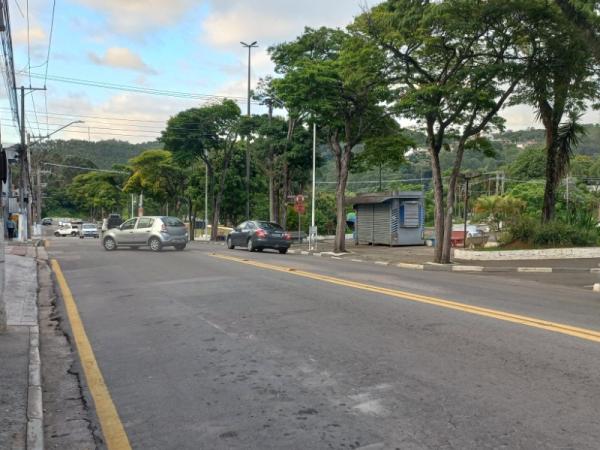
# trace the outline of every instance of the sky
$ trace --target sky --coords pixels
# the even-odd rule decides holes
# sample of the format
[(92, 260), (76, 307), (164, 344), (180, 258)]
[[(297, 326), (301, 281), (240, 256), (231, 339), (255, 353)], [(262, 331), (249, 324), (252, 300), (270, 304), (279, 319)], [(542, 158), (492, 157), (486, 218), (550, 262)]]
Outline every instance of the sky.
[[(17, 86), (47, 87), (47, 91), (34, 91), (26, 96), (27, 128), (33, 136), (44, 136), (72, 121), (83, 120), (55, 134), (54, 138), (105, 139), (118, 139), (134, 142), (151, 141), (159, 137), (167, 119), (182, 110), (201, 105), (215, 96), (227, 96), (237, 99), (244, 112), (247, 83), (247, 50), (239, 43), (257, 41), (259, 47), (252, 52), (252, 86), (259, 78), (274, 73), (267, 51), (269, 46), (294, 39), (307, 26), (343, 27), (369, 3), (363, 0), (57, 0), (52, 24), (53, 0), (9, 0)], [(3, 144), (18, 141), (18, 132), (11, 118), (5, 86), (0, 91), (0, 120)], [(520, 129), (536, 125), (532, 111), (525, 106), (502, 111), (509, 129)], [(182, 93), (178, 97), (171, 95), (149, 95), (130, 91), (130, 87)], [(594, 112), (584, 116), (584, 122), (600, 122), (600, 113)], [(119, 85), (119, 89), (89, 86), (89, 82)], [(48, 53), (51, 31), (52, 42)]]

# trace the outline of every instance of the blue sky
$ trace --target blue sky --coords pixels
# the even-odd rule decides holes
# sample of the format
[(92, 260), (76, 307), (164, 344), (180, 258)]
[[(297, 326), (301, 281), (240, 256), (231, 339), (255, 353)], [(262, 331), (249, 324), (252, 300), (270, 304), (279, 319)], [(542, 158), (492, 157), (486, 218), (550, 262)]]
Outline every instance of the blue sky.
[[(184, 109), (199, 105), (201, 100), (148, 95), (59, 82), (52, 78), (63, 77), (164, 90), (239, 97), (244, 97), (246, 89), (246, 51), (238, 42), (258, 40), (260, 46), (253, 54), (253, 84), (258, 78), (273, 73), (266, 50), (269, 45), (293, 38), (302, 32), (304, 26), (342, 26), (350, 22), (366, 2), (359, 0), (167, 0), (57, 0), (47, 80), (47, 92), (36, 92), (28, 96), (26, 105), (32, 134), (45, 134), (73, 120), (86, 121), (55, 135), (62, 138), (81, 138), (94, 140), (112, 138), (137, 142), (151, 140), (158, 135), (168, 117)], [(16, 70), (21, 71), (31, 65), (31, 73), (43, 78), (32, 77), (31, 84), (36, 87), (43, 86), (53, 0), (9, 0), (10, 7)], [(3, 143), (14, 142), (19, 138), (12, 124), (3, 85), (0, 115)], [(531, 111), (523, 106), (504, 112), (510, 128), (522, 128), (535, 125)], [(29, 86), (29, 78), (23, 73), (17, 73), (17, 84)], [(585, 122), (599, 122), (599, 113), (590, 113), (585, 118)], [(29, 53), (27, 33), (29, 28)]]

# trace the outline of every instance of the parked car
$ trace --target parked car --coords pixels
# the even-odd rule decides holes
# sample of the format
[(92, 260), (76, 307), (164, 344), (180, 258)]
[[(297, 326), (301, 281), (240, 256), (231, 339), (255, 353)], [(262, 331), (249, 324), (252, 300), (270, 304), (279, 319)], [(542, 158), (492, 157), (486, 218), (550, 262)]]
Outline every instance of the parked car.
[[(475, 225), (467, 225), (467, 238), (482, 237), (484, 236), (484, 231), (479, 227)], [(452, 230), (455, 231), (460, 231), (464, 232), (464, 224), (454, 224)]]
[(109, 229), (104, 234), (102, 241), (104, 248), (108, 251), (114, 250), (119, 246), (127, 246), (133, 248), (138, 248), (144, 246), (149, 246), (152, 251), (159, 251), (168, 246), (172, 246), (179, 251), (184, 250), (188, 241), (188, 230), (184, 223), (176, 217), (164, 216), (141, 216), (143, 217), (133, 218), (126, 221), (116, 228)]
[(53, 222), (52, 218), (43, 218), (41, 223), (45, 226), (48, 226), (53, 224)]
[(123, 222), (123, 220), (119, 214), (110, 214), (106, 222), (106, 230), (108, 230), (119, 227)]
[(99, 238), (99, 233), (98, 229), (96, 225), (92, 223), (83, 223), (79, 235), (80, 238), (83, 239), (87, 237)]
[(53, 234), (57, 237), (77, 236), (79, 234), (79, 230), (77, 226), (70, 223), (65, 223), (58, 228)]
[(234, 230), (229, 233), (227, 237), (227, 245), (229, 249), (233, 249), (237, 246), (242, 246), (247, 248), (250, 252), (257, 251), (261, 251), (266, 248), (274, 249), (278, 250), (281, 254), (287, 253), (291, 243), (291, 236), (279, 224), (265, 221), (246, 221), (237, 226)]

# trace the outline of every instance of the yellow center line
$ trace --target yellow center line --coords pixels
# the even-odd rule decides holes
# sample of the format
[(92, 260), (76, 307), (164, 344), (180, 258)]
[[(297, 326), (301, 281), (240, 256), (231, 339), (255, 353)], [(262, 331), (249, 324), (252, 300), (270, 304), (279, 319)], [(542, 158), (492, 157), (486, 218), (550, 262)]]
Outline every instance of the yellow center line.
[(61, 290), (72, 331), (88, 386), (95, 404), (96, 411), (108, 450), (132, 450), (128, 438), (106, 385), (99, 367), (95, 358), (93, 350), (87, 336), (73, 296), (57, 260), (53, 258), (51, 265)]
[(251, 260), (217, 254), (212, 254), (211, 256), (221, 259), (244, 264), (264, 269), (287, 273), (293, 275), (338, 285), (385, 295), (411, 301), (428, 304), (472, 314), (546, 330), (600, 343), (600, 331), (576, 327), (564, 324), (487, 308), (480, 307), (454, 301), (433, 297), (421, 295), (399, 290), (386, 288), (352, 281), (288, 267), (283, 267)]

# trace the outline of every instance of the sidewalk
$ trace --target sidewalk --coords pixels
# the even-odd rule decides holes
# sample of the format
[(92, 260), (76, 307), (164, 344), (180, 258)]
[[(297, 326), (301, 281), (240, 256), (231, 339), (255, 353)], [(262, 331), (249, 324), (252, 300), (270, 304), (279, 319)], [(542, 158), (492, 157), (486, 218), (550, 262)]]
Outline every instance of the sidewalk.
[(7, 331), (0, 334), (0, 352), (2, 363), (0, 367), (0, 448), (13, 450), (28, 449), (43, 449), (42, 403), (39, 348), (39, 336), (37, 303), (37, 279), (36, 248), (30, 245), (7, 245), (5, 252), (5, 274), (4, 299), (6, 307)]

